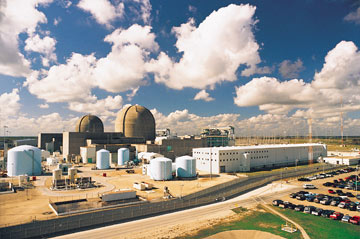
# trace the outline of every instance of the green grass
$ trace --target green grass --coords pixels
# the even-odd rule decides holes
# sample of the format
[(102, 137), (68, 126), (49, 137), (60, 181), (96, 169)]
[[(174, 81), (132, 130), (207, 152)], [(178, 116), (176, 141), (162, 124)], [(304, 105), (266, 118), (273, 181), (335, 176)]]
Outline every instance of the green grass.
[(294, 239), (302, 239), (301, 234), (299, 231), (292, 233), (285, 232), (281, 230), (281, 225), (285, 223), (283, 219), (277, 216), (267, 212), (253, 211), (249, 211), (245, 209), (240, 207), (232, 210), (239, 214), (245, 214), (244, 217), (239, 220), (222, 224), (214, 225), (213, 227), (199, 231), (196, 235), (184, 235), (177, 238), (180, 239), (187, 238), (193, 239), (204, 238), (217, 233), (225, 231), (234, 230), (258, 230), (268, 232), (281, 236), (285, 238)]
[(347, 223), (344, 223), (326, 218), (316, 216), (302, 213), (287, 209), (283, 209), (275, 207), (272, 207), (302, 226), (311, 238), (322, 239), (356, 239), (360, 238), (360, 226)]

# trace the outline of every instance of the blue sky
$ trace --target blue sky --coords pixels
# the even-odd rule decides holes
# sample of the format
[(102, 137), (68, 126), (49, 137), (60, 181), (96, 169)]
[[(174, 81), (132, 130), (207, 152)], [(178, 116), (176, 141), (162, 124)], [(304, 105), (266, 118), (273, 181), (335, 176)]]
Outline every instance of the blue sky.
[(360, 1), (301, 0), (287, 1), (202, 1), (82, 0), (78, 1), (56, 0), (2, 0), (0, 7), (0, 51), (4, 54), (0, 59), (0, 126), (7, 125), (11, 135), (34, 135), (40, 132), (51, 132), (72, 131), (77, 118), (88, 113), (98, 115), (103, 120), (107, 131), (113, 131), (116, 114), (125, 104), (140, 104), (152, 110), (159, 128), (168, 127), (179, 134), (198, 134), (202, 127), (234, 125), (238, 135), (251, 135), (307, 134), (307, 119), (312, 117), (315, 135), (340, 135), (340, 111), (344, 111), (345, 135), (360, 135), (360, 50)]

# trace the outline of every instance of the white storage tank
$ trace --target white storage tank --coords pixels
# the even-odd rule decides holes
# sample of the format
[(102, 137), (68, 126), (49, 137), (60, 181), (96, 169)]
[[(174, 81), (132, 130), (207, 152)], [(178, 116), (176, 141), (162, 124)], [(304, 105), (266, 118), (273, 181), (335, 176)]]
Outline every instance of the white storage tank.
[(62, 176), (62, 170), (60, 169), (55, 169), (51, 172), (53, 172), (53, 180), (60, 180)]
[(97, 150), (96, 159), (96, 165), (97, 169), (109, 169), (110, 167), (110, 152), (108, 150), (102, 149), (98, 151)]
[(196, 159), (190, 156), (184, 156), (176, 158), (176, 171), (177, 177), (184, 178), (195, 177), (196, 175)]
[(129, 160), (130, 157), (129, 154), (130, 153), (128, 148), (122, 148), (118, 149), (118, 165), (126, 165), (126, 164)]
[(167, 158), (162, 157), (160, 158), (156, 158), (151, 160), (150, 163), (150, 175), (153, 180), (168, 180), (172, 179), (172, 160)]
[(13, 176), (26, 175), (24, 174), (35, 176), (40, 175), (42, 170), (41, 163), (41, 150), (35, 147), (27, 145), (23, 145), (10, 149), (8, 152), (8, 159), (7, 170), (9, 176)]

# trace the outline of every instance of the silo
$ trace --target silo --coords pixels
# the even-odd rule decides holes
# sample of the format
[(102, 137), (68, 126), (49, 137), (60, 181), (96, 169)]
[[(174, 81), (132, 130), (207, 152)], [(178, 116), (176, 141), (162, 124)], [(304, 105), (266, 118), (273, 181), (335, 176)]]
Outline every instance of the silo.
[(106, 169), (110, 168), (110, 154), (108, 150), (102, 149), (98, 151), (97, 152), (96, 156), (97, 154), (96, 165), (97, 169)]
[(73, 182), (75, 181), (75, 178), (77, 174), (77, 169), (75, 168), (69, 168), (68, 170), (68, 174), (70, 182), (74, 183)]
[(196, 175), (196, 159), (192, 157), (188, 156), (184, 156), (176, 158), (176, 171), (177, 177), (184, 178), (195, 177)]
[(118, 165), (126, 165), (126, 164), (129, 160), (129, 149), (127, 148), (122, 148), (118, 149)]
[(7, 170), (9, 176), (30, 175), (40, 175), (42, 170), (41, 163), (41, 150), (35, 147), (27, 145), (23, 145), (10, 149), (8, 152), (8, 159)]
[(156, 158), (151, 160), (150, 163), (150, 175), (153, 180), (168, 180), (172, 179), (172, 160), (167, 158), (162, 158), (164, 157), (160, 158)]
[(53, 172), (53, 180), (60, 180), (62, 175), (62, 170), (60, 169), (55, 169), (51, 172)]

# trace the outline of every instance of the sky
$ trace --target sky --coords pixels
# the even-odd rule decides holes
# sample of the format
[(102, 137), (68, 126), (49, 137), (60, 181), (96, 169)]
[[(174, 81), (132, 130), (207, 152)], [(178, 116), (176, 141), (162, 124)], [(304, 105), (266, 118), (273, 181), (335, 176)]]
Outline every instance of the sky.
[(129, 104), (139, 104), (149, 109), (155, 117), (157, 128), (170, 128), (173, 134), (199, 134), (202, 128), (233, 125), (237, 136), (308, 135), (308, 121), (312, 121), (313, 135), (325, 136), (340, 135), (341, 115), (343, 119), (345, 136), (360, 135), (360, 0), (267, 0), (239, 1), (217, 0), (183, 0), (179, 1), (157, 0), (0, 0), (0, 135), (30, 136), (43, 132), (74, 131), (77, 119), (86, 114), (94, 114), (101, 118), (107, 131), (113, 131), (117, 112)]

